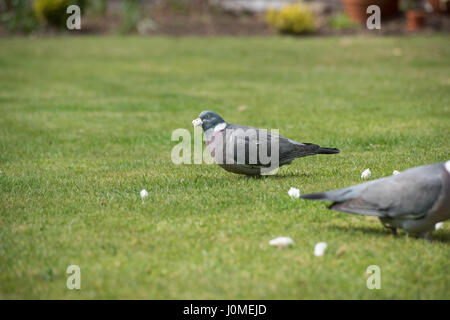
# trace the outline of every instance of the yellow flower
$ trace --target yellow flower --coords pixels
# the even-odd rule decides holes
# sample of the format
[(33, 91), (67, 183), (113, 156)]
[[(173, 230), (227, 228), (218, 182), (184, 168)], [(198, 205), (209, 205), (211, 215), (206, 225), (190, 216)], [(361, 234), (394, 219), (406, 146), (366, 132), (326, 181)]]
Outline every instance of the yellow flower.
[(294, 4), (289, 4), (284, 6), (281, 10), (277, 11), (273, 9), (269, 9), (266, 13), (266, 20), (269, 25), (274, 28), (281, 32), (286, 33), (293, 33), (297, 34), (304, 33), (308, 33), (313, 31), (316, 29), (314, 21), (314, 17), (312, 12), (309, 7), (301, 3)]

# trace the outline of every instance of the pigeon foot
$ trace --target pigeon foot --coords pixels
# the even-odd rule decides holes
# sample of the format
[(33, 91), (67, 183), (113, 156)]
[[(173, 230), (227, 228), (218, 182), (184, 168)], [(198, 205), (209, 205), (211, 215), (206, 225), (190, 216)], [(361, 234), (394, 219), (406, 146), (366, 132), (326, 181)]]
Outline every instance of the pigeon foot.
[(393, 236), (398, 236), (397, 228), (393, 227), (387, 227), (390, 229)]

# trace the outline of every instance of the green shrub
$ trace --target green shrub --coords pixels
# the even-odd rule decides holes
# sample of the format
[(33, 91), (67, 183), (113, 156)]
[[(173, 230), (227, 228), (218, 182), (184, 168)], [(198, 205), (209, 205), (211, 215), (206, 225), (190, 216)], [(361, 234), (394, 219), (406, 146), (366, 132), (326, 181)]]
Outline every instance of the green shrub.
[(267, 21), (270, 26), (283, 33), (299, 34), (304, 33), (309, 33), (315, 31), (316, 28), (313, 14), (309, 7), (301, 3), (291, 4), (285, 5), (282, 9), (278, 11), (271, 9), (267, 11), (266, 18)]
[(88, 4), (88, 0), (35, 0), (33, 4), (33, 9), (35, 14), (39, 21), (43, 22), (55, 27), (65, 27), (65, 25), (68, 15), (66, 11), (68, 6), (75, 4), (79, 6), (82, 13)]
[(33, 8), (36, 16), (39, 20), (39, 21), (47, 23), (52, 26), (57, 27), (61, 27), (65, 26), (65, 23), (67, 18), (67, 14), (66, 12), (67, 8), (70, 4), (69, 0), (36, 0), (33, 4)]
[(350, 19), (346, 14), (342, 13), (338, 13), (331, 18), (329, 24), (331, 28), (338, 30), (352, 29), (358, 27), (359, 25)]
[(123, 34), (130, 33), (136, 31), (139, 22), (141, 18), (141, 0), (122, 0), (120, 8), (121, 8), (122, 22), (120, 29), (120, 32)]
[(0, 0), (3, 8), (8, 8), (10, 9), (0, 13), (0, 23), (5, 26), (7, 30), (14, 32), (23, 32), (27, 33), (32, 31), (38, 27), (38, 23), (33, 13), (31, 0), (11, 0), (9, 3), (9, 8), (6, 4), (6, 0)]

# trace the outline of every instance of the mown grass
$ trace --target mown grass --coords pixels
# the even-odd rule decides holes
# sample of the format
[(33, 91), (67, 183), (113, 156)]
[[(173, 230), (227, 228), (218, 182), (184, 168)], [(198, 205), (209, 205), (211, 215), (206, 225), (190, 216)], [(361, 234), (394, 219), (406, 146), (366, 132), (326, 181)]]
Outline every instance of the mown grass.
[[(328, 211), (324, 204), (290, 199), (286, 193), (292, 185), (304, 193), (359, 184), (361, 171), (371, 167), (373, 179), (390, 175), (392, 171), (450, 159), (450, 43), (448, 35), (431, 37), (343, 38), (167, 38), (73, 37), (37, 39), (13, 38), (0, 41), (0, 298), (129, 298), (172, 299), (186, 298), (321, 299), (450, 298), (449, 251), (450, 229), (448, 224), (434, 234), (433, 243), (402, 233), (395, 239), (377, 220)], [(257, 179), (231, 174), (214, 165), (174, 165), (171, 161), (171, 132), (178, 127), (191, 129), (191, 121), (204, 109), (215, 110), (230, 122), (265, 128), (279, 128), (281, 134), (293, 139), (342, 149), (339, 155), (310, 157), (297, 160), (290, 166), (282, 168), (276, 176)], [(81, 290), (67, 290), (65, 269), (73, 263), (81, 267)], [(368, 291), (366, 268), (374, 264), (381, 267), (382, 289)], [(268, 241), (277, 236), (289, 236), (295, 240), (295, 246), (281, 250), (268, 246)], [(314, 245), (321, 240), (329, 243), (325, 256), (318, 258), (313, 255)], [(151, 193), (143, 205), (138, 193), (143, 187)]]

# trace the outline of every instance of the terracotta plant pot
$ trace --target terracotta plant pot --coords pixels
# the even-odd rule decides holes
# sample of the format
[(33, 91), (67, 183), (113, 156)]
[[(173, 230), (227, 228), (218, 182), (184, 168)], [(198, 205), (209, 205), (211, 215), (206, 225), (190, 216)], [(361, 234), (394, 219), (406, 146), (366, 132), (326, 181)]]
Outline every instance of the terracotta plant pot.
[(353, 21), (361, 23), (366, 23), (366, 21), (369, 16), (366, 12), (368, 6), (373, 5), (377, 5), (380, 7), (381, 15), (381, 19), (392, 17), (398, 15), (398, 0), (342, 0), (345, 10), (347, 14)]
[(422, 29), (424, 27), (425, 17), (425, 12), (421, 10), (408, 10), (406, 13), (407, 23), (405, 28), (409, 31), (414, 31)]
[(450, 1), (444, 2), (441, 0), (428, 0), (428, 1), (432, 7), (434, 12), (439, 13), (443, 13), (450, 14)]

